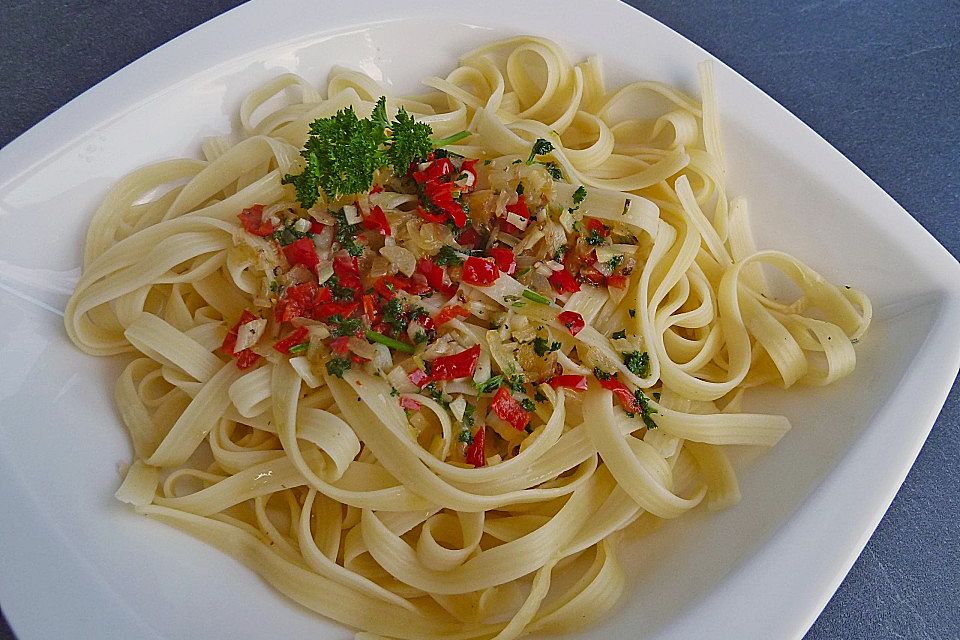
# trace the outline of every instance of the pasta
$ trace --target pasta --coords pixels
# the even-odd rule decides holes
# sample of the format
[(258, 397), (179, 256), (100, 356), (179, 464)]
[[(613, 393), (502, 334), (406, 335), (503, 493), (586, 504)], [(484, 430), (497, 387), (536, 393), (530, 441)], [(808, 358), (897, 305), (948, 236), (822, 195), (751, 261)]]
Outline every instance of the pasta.
[[(240, 107), (238, 136), (204, 140), (203, 159), (166, 161), (133, 172), (116, 184), (90, 222), (81, 278), (66, 310), (65, 328), (76, 346), (93, 355), (133, 354), (116, 385), (115, 401), (132, 440), (134, 459), (116, 496), (145, 515), (176, 526), (242, 561), (285, 596), (358, 631), (358, 638), (515, 638), (528, 633), (565, 633), (597, 621), (619, 600), (625, 582), (616, 547), (642, 528), (697, 508), (722, 509), (741, 499), (727, 445), (775, 445), (791, 426), (785, 417), (742, 412), (745, 390), (761, 385), (825, 385), (853, 371), (854, 346), (870, 325), (871, 305), (864, 293), (831, 284), (795, 257), (754, 247), (746, 201), (728, 197), (710, 64), (700, 66), (702, 101), (655, 81), (641, 81), (610, 91), (596, 57), (573, 65), (557, 43), (524, 35), (469, 51), (446, 77), (429, 77), (427, 95), (381, 100), (382, 88), (364, 74), (334, 67), (323, 92), (296, 75), (284, 74), (250, 94)], [(769, 277), (791, 281), (799, 295), (784, 303)]]

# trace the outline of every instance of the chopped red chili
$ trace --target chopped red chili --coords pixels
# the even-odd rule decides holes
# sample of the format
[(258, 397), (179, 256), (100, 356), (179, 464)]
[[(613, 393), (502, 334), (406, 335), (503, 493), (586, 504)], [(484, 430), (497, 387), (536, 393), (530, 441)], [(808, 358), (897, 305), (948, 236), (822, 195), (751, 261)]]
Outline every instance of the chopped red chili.
[(435, 325), (438, 327), (458, 317), (470, 317), (471, 313), (462, 306), (458, 305), (445, 306), (440, 310), (435, 318)]
[(346, 355), (349, 351), (349, 336), (340, 336), (330, 341), (329, 344), (331, 351), (339, 355)]
[(353, 289), (356, 298), (362, 293), (363, 286), (360, 276), (359, 263), (358, 258), (344, 255), (339, 255), (334, 258), (332, 267), (335, 274), (341, 287), (347, 287)]
[(413, 399), (405, 396), (401, 396), (400, 403), (401, 407), (407, 410), (414, 411), (418, 411), (421, 407), (420, 403)]
[(595, 232), (597, 234), (601, 237), (605, 238), (610, 235), (610, 229), (597, 219), (593, 218), (586, 219), (586, 228), (591, 234)]
[(481, 287), (489, 286), (495, 282), (499, 276), (499, 269), (493, 262), (477, 257), (469, 256), (463, 264), (462, 279), (465, 283), (476, 286)]
[(476, 345), (456, 354), (438, 357), (431, 362), (430, 373), (430, 379), (438, 381), (450, 380), (472, 376), (476, 368), (480, 354), (480, 346)]
[(345, 318), (349, 318), (360, 305), (356, 302), (331, 302), (318, 306), (314, 311), (314, 317), (321, 320), (325, 320), (335, 315), (339, 315)]
[(503, 247), (495, 247), (488, 250), (488, 254), (494, 261), (500, 271), (509, 275), (513, 275), (516, 271), (517, 266), (516, 257), (511, 249)]
[(309, 334), (309, 331), (307, 327), (298, 327), (285, 338), (279, 341), (274, 344), (274, 349), (283, 354), (289, 354), (291, 348), (304, 342)]
[(413, 171), (412, 176), (418, 184), (423, 184), (430, 181), (434, 181), (446, 175), (451, 175), (454, 171), (454, 167), (449, 158), (441, 158), (431, 161), (423, 170)]
[(474, 434), (472, 443), (466, 448), (465, 455), (465, 459), (467, 463), (472, 465), (476, 468), (482, 467), (486, 464), (484, 451), (485, 445), (485, 427), (481, 425)]
[(614, 376), (604, 379), (598, 378), (601, 387), (611, 391), (627, 413), (642, 413), (643, 409), (637, 402), (635, 395), (624, 383)]
[(364, 228), (377, 231), (382, 235), (387, 236), (391, 236), (391, 229), (388, 221), (381, 207), (375, 206), (371, 208), (370, 213), (363, 221)]
[(331, 301), (332, 297), (329, 288), (321, 287), (317, 284), (308, 282), (288, 287), (285, 291), (283, 296), (277, 303), (274, 310), (276, 322), (286, 322), (298, 317), (314, 317), (317, 306)]
[(479, 232), (472, 226), (466, 226), (460, 233), (457, 239), (457, 243), (461, 246), (467, 248), (478, 248), (482, 242), (483, 239)]
[(555, 389), (562, 388), (566, 388), (578, 391), (584, 391), (588, 389), (587, 377), (583, 375), (568, 374), (555, 376), (547, 382)]
[(430, 382), (430, 377), (423, 369), (416, 369), (408, 374), (408, 379), (420, 389)]
[(285, 256), (292, 265), (302, 265), (310, 269), (315, 271), (319, 260), (313, 241), (309, 238), (300, 238), (292, 243), (283, 247), (282, 249)]
[(417, 264), (417, 271), (425, 277), (429, 285), (429, 287), (440, 292), (443, 296), (450, 296), (456, 291), (457, 285), (450, 280), (446, 273), (445, 269), (427, 258), (421, 258)]
[(559, 294), (570, 293), (574, 293), (580, 291), (580, 287), (573, 275), (565, 268), (562, 270), (552, 272), (548, 279), (551, 285)]
[[(506, 211), (521, 217), (526, 220), (529, 220), (531, 216), (530, 212), (528, 208), (525, 195), (520, 195), (517, 202), (511, 205), (505, 207)], [(501, 227), (510, 233), (517, 234), (521, 232), (521, 229), (504, 219), (501, 222)]]
[(260, 356), (248, 348), (235, 353), (235, 348), (240, 327), (247, 323), (258, 319), (258, 317), (248, 310), (244, 310), (239, 320), (227, 333), (221, 346), (221, 349), (225, 354), (236, 357), (236, 362), (239, 369), (244, 370), (254, 365), (259, 360)]
[(627, 287), (628, 278), (623, 275), (611, 275), (606, 278), (608, 286), (620, 289)]
[(507, 422), (514, 428), (520, 431), (524, 430), (530, 420), (530, 415), (514, 397), (510, 393), (507, 387), (500, 387), (491, 402), (490, 408), (498, 417)]
[(244, 210), (238, 215), (244, 229), (251, 234), (263, 237), (268, 236), (275, 231), (273, 224), (263, 218), (264, 205), (256, 204)]
[(316, 235), (320, 234), (326, 226), (324, 224), (317, 221), (312, 221), (311, 224), (310, 233)]
[(568, 329), (572, 335), (577, 335), (585, 326), (584, 318), (578, 313), (570, 311), (564, 311), (558, 314), (557, 319), (560, 323)]

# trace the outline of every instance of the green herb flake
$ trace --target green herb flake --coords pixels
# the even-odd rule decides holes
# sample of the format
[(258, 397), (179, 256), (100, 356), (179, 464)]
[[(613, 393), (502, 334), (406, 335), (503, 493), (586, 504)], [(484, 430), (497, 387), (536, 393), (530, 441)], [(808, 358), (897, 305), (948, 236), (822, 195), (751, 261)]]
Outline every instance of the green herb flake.
[(503, 375), (496, 375), (481, 383), (477, 383), (476, 386), (478, 393), (488, 393), (496, 391), (500, 387), (504, 380)]
[(611, 336), (612, 339), (624, 339), (626, 338), (626, 334), (625, 330), (621, 330), (613, 333)]
[(631, 318), (635, 318), (636, 316), (636, 309), (632, 308), (628, 310), (628, 313)]
[(536, 412), (536, 407), (534, 403), (531, 399), (527, 398), (522, 398), (519, 402), (522, 408), (528, 412)]
[(555, 341), (550, 344), (545, 338), (537, 336), (533, 339), (532, 343), (534, 351), (541, 358), (552, 352), (559, 350), (562, 346), (560, 342)]
[(326, 369), (329, 375), (331, 375), (342, 378), (345, 372), (351, 369), (352, 363), (348, 358), (335, 357), (325, 363)]
[(533, 145), (529, 156), (526, 162), (527, 166), (533, 163), (537, 156), (545, 155), (554, 149), (553, 144), (542, 138), (537, 138)]
[(523, 297), (534, 302), (542, 304), (547, 305), (551, 304), (551, 300), (543, 295), (528, 289), (525, 289), (522, 294)]
[(640, 377), (646, 377), (649, 372), (649, 356), (647, 352), (635, 351), (623, 354), (623, 360), (625, 365), (631, 372)]
[(444, 266), (459, 266), (463, 264), (464, 259), (458, 251), (452, 247), (444, 245), (434, 257), (433, 260), (437, 265)]

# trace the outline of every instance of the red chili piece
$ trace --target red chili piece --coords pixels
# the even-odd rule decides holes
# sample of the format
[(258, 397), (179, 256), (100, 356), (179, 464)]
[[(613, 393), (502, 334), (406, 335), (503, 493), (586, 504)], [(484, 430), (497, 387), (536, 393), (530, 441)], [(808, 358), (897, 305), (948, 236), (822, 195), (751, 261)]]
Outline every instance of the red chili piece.
[(608, 237), (610, 233), (610, 229), (597, 219), (591, 218), (586, 220), (586, 229), (591, 233), (596, 232), (599, 236), (604, 238)]
[(557, 319), (560, 323), (568, 329), (572, 335), (577, 335), (585, 326), (584, 318), (578, 313), (570, 311), (564, 311), (558, 314)]
[(578, 391), (586, 391), (588, 387), (587, 377), (583, 375), (568, 374), (568, 375), (553, 376), (548, 382), (553, 389), (566, 388)]
[(495, 247), (488, 251), (489, 255), (494, 261), (500, 271), (509, 275), (513, 275), (516, 271), (517, 266), (516, 257), (511, 249), (502, 247)]
[(493, 262), (477, 257), (471, 256), (466, 259), (463, 266), (462, 277), (463, 282), (472, 285), (480, 287), (489, 286), (495, 282), (499, 276), (499, 269)]
[(438, 327), (458, 317), (470, 317), (471, 313), (461, 305), (452, 305), (443, 308), (440, 310), (435, 318), (435, 325)]
[(423, 369), (417, 369), (408, 374), (408, 379), (420, 389), (430, 382), (430, 377)]
[(491, 402), (490, 408), (498, 417), (507, 422), (513, 427), (519, 431), (524, 430), (530, 420), (529, 414), (511, 394), (506, 387), (500, 387)]
[(320, 234), (326, 226), (324, 224), (317, 221), (312, 221), (311, 224), (310, 233), (316, 235)]
[[(513, 213), (525, 219), (529, 220), (531, 216), (527, 204), (525, 195), (519, 195), (516, 203), (505, 207), (506, 211)], [(513, 234), (517, 234), (521, 233), (521, 229), (520, 229), (505, 219), (501, 219), (501, 227)]]
[(432, 361), (430, 371), (430, 379), (438, 381), (450, 380), (472, 376), (476, 368), (480, 353), (480, 346), (476, 345), (468, 349), (452, 355), (438, 357)]
[(289, 354), (291, 348), (304, 342), (309, 333), (308, 327), (299, 327), (286, 337), (274, 344), (274, 349), (283, 354)]
[(270, 235), (275, 231), (274, 226), (268, 221), (263, 219), (264, 206), (260, 204), (256, 204), (243, 210), (238, 216), (245, 230), (251, 234), (263, 237)]
[(349, 256), (339, 255), (334, 258), (332, 267), (340, 286), (350, 288), (354, 290), (356, 299), (361, 294), (363, 287), (360, 275), (358, 258)]
[(329, 346), (332, 352), (342, 356), (349, 353), (349, 336), (340, 336), (335, 338), (329, 342)]
[(364, 228), (377, 231), (382, 235), (387, 236), (391, 236), (391, 229), (388, 221), (381, 207), (375, 205), (371, 210), (369, 215), (363, 221)]
[(458, 286), (447, 277), (445, 269), (426, 258), (421, 258), (417, 264), (417, 271), (425, 277), (428, 283), (430, 288), (438, 291), (445, 296), (450, 296), (457, 290)]
[(319, 259), (313, 241), (309, 238), (300, 238), (294, 242), (283, 247), (283, 252), (288, 261), (293, 265), (302, 265), (315, 272)]
[(552, 272), (548, 279), (551, 285), (559, 294), (570, 293), (574, 293), (580, 291), (580, 287), (573, 275), (565, 268), (562, 270)]
[(237, 367), (242, 370), (249, 368), (255, 364), (261, 357), (250, 349), (244, 349), (239, 352), (234, 351), (240, 327), (247, 323), (258, 319), (258, 317), (248, 310), (244, 310), (238, 322), (230, 329), (221, 346), (221, 350), (226, 354), (237, 357)]
[(457, 238), (457, 243), (461, 246), (467, 248), (478, 248), (483, 239), (479, 232), (472, 226), (467, 226), (462, 230)]
[(610, 390), (617, 399), (626, 412), (633, 413), (642, 413), (642, 407), (638, 404), (634, 394), (624, 383), (614, 376), (605, 380), (598, 378), (601, 387)]
[(418, 411), (421, 407), (420, 403), (413, 399), (405, 396), (402, 396), (400, 400), (401, 407), (407, 410), (414, 411)]
[(608, 286), (616, 288), (621, 289), (625, 288), (628, 280), (626, 276), (622, 275), (611, 275), (606, 278)]
[(472, 465), (476, 468), (482, 467), (486, 465), (484, 452), (485, 440), (485, 427), (481, 426), (473, 436), (473, 442), (466, 448), (465, 455), (465, 459), (467, 463)]
[(274, 310), (276, 322), (287, 322), (297, 317), (314, 317), (318, 306), (330, 302), (332, 298), (330, 290), (315, 283), (305, 283), (296, 285), (287, 288), (284, 295), (277, 303)]
[(339, 315), (344, 318), (350, 317), (360, 305), (356, 302), (329, 302), (315, 308), (314, 313), (314, 317), (321, 320), (326, 320), (332, 316)]

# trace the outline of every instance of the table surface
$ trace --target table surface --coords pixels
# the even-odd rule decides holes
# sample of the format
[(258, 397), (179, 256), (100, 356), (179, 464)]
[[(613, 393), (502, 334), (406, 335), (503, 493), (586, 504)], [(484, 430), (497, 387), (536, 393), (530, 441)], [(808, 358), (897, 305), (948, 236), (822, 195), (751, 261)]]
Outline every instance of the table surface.
[[(756, 0), (720, 3), (709, 0), (630, 0), (632, 4), (715, 54), (807, 123), (869, 175), (957, 257), (960, 253), (960, 38), (960, 3), (955, 0), (810, 0), (773, 3)], [(960, 473), (960, 387), (955, 383), (944, 409), (900, 492), (856, 563), (806, 638), (960, 638), (960, 502), (956, 489)], [(240, 3), (236, 0), (200, 0), (190, 3), (168, 0), (5, 0), (1, 1), (0, 86), (5, 96), (0, 127), (0, 147), (6, 144), (54, 110), (114, 72), (177, 35)], [(5, 621), (0, 617), (0, 640), (14, 638)]]

